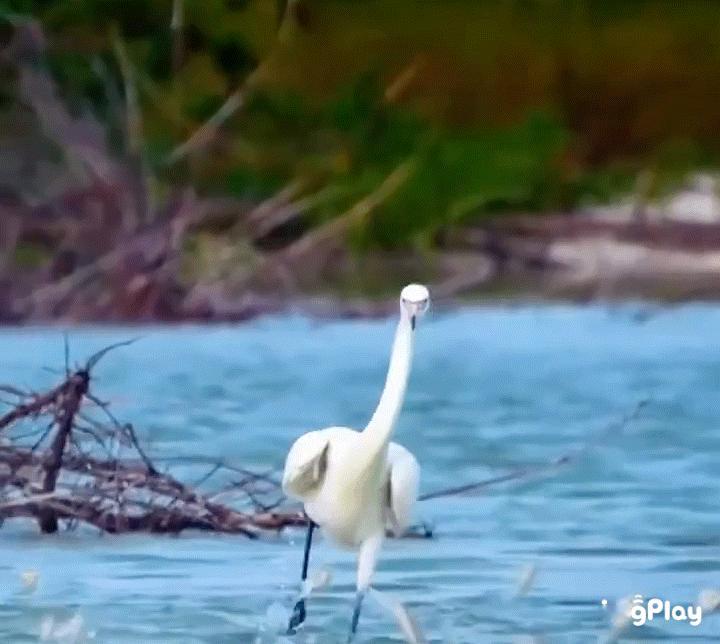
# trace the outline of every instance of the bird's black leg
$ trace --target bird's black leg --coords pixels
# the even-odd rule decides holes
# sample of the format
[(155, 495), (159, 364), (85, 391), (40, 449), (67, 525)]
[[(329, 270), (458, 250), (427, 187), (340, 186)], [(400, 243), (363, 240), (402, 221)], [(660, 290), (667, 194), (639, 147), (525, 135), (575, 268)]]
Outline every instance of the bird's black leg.
[[(297, 628), (304, 623), (306, 616), (305, 598), (304, 596), (299, 599), (294, 608), (289, 623), (287, 631), (287, 635), (293, 635), (297, 632)], [(308, 527), (305, 544), (302, 570), (301, 577), (301, 581), (305, 582), (307, 578), (310, 552), (312, 544), (312, 540), (313, 534), (316, 524), (308, 518)]]
[(347, 642), (350, 644), (353, 640), (356, 633), (359, 621), (362, 605), (365, 595), (365, 591), (357, 591), (354, 609), (351, 623), (351, 627)]

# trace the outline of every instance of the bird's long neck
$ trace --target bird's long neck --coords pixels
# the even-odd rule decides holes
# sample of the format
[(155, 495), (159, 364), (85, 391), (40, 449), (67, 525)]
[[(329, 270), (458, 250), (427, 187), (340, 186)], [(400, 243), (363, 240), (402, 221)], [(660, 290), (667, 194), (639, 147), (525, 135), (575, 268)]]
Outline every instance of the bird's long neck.
[(413, 355), (413, 338), (414, 334), (409, 317), (403, 311), (397, 328), (385, 385), (378, 405), (371, 419), (363, 432), (363, 438), (367, 441), (366, 448), (368, 454), (376, 456), (382, 452), (389, 442), (403, 404)]

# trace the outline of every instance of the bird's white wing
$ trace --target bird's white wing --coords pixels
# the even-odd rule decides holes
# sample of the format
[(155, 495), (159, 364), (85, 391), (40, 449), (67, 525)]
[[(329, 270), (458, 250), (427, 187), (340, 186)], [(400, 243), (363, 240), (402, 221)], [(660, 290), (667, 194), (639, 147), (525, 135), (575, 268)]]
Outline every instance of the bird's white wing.
[(327, 452), (329, 444), (329, 438), (327, 430), (320, 430), (307, 433), (297, 439), (291, 448), (287, 456), (283, 475), (282, 486), (284, 492), (289, 496), (303, 501), (306, 495), (318, 487), (322, 482), (327, 465)]
[(420, 474), (420, 466), (412, 453), (402, 446), (396, 443), (390, 443), (388, 449), (388, 515), (391, 528), (396, 536), (401, 536), (411, 523), (413, 509), (418, 497)]
[(308, 495), (319, 487), (323, 482), (328, 463), (328, 452), (331, 441), (344, 433), (353, 431), (346, 428), (332, 427), (309, 432), (303, 435), (295, 441), (287, 455), (282, 482), (283, 491), (289, 496), (298, 500), (304, 501)]

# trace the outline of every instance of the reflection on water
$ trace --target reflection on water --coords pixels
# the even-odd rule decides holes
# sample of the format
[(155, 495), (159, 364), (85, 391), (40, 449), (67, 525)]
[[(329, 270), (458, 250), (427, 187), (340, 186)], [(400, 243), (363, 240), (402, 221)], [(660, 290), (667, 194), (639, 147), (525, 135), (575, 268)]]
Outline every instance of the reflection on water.
[[(493, 489), (474, 497), (431, 500), (419, 506), (418, 518), (434, 523), (436, 539), (389, 542), (384, 552), (375, 585), (409, 607), (431, 642), (532, 642), (531, 636), (544, 635), (549, 642), (593, 642), (610, 628), (614, 602), (637, 593), (687, 605), (704, 589), (720, 587), (720, 417), (720, 335), (720, 308), (696, 305), (667, 310), (639, 324), (630, 305), (616, 309), (564, 307), (479, 308), (431, 318), (420, 330), (414, 372), (397, 435), (421, 460), (424, 490), (473, 481), (519, 465), (544, 463), (580, 447), (648, 395), (653, 401), (628, 429), (608, 437), (573, 466), (552, 477)], [(218, 455), (259, 468), (280, 467), (291, 441), (308, 429), (339, 423), (360, 427), (369, 418), (383, 382), (393, 322), (343, 322), (320, 324), (297, 318), (280, 318), (235, 327), (144, 329), (141, 342), (110, 355), (98, 370), (96, 389), (112, 401), (117, 414), (135, 423), (153, 455)], [(288, 642), (278, 633), (298, 592), (303, 534), (290, 531), (257, 543), (231, 537), (186, 534), (178, 538), (110, 537), (82, 532), (41, 539), (30, 525), (14, 524), (0, 530), (0, 641), (36, 642), (50, 618), (56, 626), (80, 616), (85, 633), (100, 642)], [(332, 584), (312, 594), (307, 627), (294, 641), (320, 644), (342, 642), (350, 617), (354, 580), (353, 556), (320, 542), (313, 556), (312, 568), (332, 570)], [(40, 387), (56, 378), (42, 367), (62, 366), (62, 338), (58, 330), (25, 329), (0, 331), (0, 380)], [(629, 633), (639, 639), (710, 642), (720, 633), (720, 616), (707, 616), (699, 627), (654, 621)], [(399, 642), (401, 637), (387, 610), (368, 601), (358, 642)], [(137, 334), (137, 330), (85, 329), (72, 333), (73, 353), (79, 358), (110, 342)], [(21, 574), (38, 570), (37, 588), (30, 589)], [(533, 574), (522, 593), (517, 589), (530, 570)]]

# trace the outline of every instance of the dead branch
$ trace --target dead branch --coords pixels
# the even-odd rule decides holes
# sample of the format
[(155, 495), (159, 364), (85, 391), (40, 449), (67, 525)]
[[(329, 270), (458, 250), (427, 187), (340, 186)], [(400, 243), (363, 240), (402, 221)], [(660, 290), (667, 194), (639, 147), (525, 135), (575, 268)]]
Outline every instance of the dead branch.
[(269, 279), (278, 281), (283, 285), (296, 286), (294, 275), (298, 274), (297, 268), (302, 267), (301, 273), (307, 276), (312, 272), (312, 267), (322, 267), (327, 263), (327, 259), (337, 248), (342, 248), (350, 230), (362, 222), (406, 184), (415, 171), (416, 165), (414, 159), (410, 158), (403, 161), (396, 166), (373, 191), (363, 197), (342, 214), (326, 223), (312, 230), (287, 246), (275, 252), (264, 255), (250, 279), (261, 283)]
[[(28, 402), (18, 404), (9, 412), (0, 418), (0, 430), (2, 430), (19, 420), (29, 417), (36, 417), (44, 413), (48, 408), (56, 403), (59, 397), (63, 392), (66, 385), (63, 383), (54, 389), (44, 394), (31, 396)], [(6, 386), (2, 388), (7, 391), (16, 391), (22, 396), (22, 392)]]
[(346, 213), (322, 226), (315, 229), (282, 251), (285, 261), (299, 261), (313, 254), (323, 246), (336, 240), (342, 240), (348, 231), (367, 217), (403, 186), (415, 171), (416, 165), (413, 158), (402, 162), (388, 175), (376, 189), (352, 206)]
[[(223, 125), (245, 105), (247, 96), (255, 87), (264, 70), (264, 62), (261, 62), (247, 77), (239, 87), (231, 93), (221, 106), (182, 143), (174, 148), (166, 159), (166, 165), (171, 166), (204, 147), (214, 140)], [(277, 32), (276, 45), (280, 45), (285, 41), (292, 22), (289, 18), (289, 13), (286, 9), (283, 13)], [(180, 6), (179, 13), (173, 13), (173, 23), (183, 20), (180, 14), (182, 10), (181, 3), (176, 3)]]
[(603, 430), (578, 449), (564, 454), (545, 464), (517, 468), (505, 474), (466, 484), (435, 491), (421, 495), (418, 500), (422, 501), (453, 496), (459, 496), (482, 491), (496, 485), (515, 481), (520, 482), (542, 477), (553, 473), (576, 462), (583, 455), (598, 445), (604, 444), (614, 434), (622, 433), (628, 425), (638, 418), (643, 409), (649, 404), (650, 399), (643, 399), (636, 404), (632, 411), (625, 415), (618, 421), (612, 422)]
[[(118, 294), (115, 304), (128, 298), (140, 298), (152, 287), (170, 279), (162, 273), (178, 256), (184, 232), (191, 222), (194, 211), (192, 197), (183, 194), (175, 208), (175, 215), (171, 219), (148, 226), (124, 239), (119, 245), (94, 261), (53, 282), (42, 285), (25, 296), (15, 299), (14, 310), (23, 317), (49, 318), (62, 313), (63, 309), (74, 299), (79, 300), (84, 292), (98, 299), (102, 296), (93, 286), (106, 284), (103, 278), (116, 274)], [(128, 307), (134, 310), (146, 308), (147, 302), (134, 302)]]
[(174, 73), (177, 73), (182, 64), (184, 56), (184, 41), (183, 37), (184, 9), (183, 0), (173, 0), (170, 28), (172, 37), (172, 68)]
[[(75, 419), (89, 386), (90, 376), (88, 371), (82, 370), (70, 376), (66, 383), (65, 390), (57, 411), (57, 428), (49, 450), (49, 457), (45, 463), (45, 473), (42, 489), (43, 493), (54, 493), (62, 464), (64, 452), (75, 423)], [(39, 522), (42, 533), (53, 533), (57, 531), (58, 527), (56, 514), (48, 506), (44, 506), (39, 513)]]
[[(61, 383), (46, 393), (30, 393), (11, 387), (2, 388), (18, 398), (18, 404), (1, 419), (5, 439), (0, 445), (0, 521), (17, 518), (35, 519), (44, 534), (58, 531), (60, 520), (72, 525), (80, 523), (113, 533), (132, 532), (175, 533), (188, 529), (194, 529), (257, 537), (258, 532), (305, 524), (305, 518), (299, 510), (291, 508), (279, 509), (284, 500), (279, 483), (266, 473), (256, 473), (218, 461), (208, 462), (209, 468), (194, 486), (188, 485), (166, 471), (160, 471), (142, 448), (132, 425), (120, 422), (105, 403), (91, 391), (91, 371), (110, 350), (129, 345), (130, 341), (109, 346), (91, 356), (83, 367), (67, 374)], [(242, 475), (239, 481), (224, 482), (221, 491), (200, 492), (199, 488), (218, 476)], [(219, 501), (220, 494), (233, 494), (243, 500), (241, 506), (232, 506)], [(120, 454), (110, 449), (111, 444), (124, 451)]]

